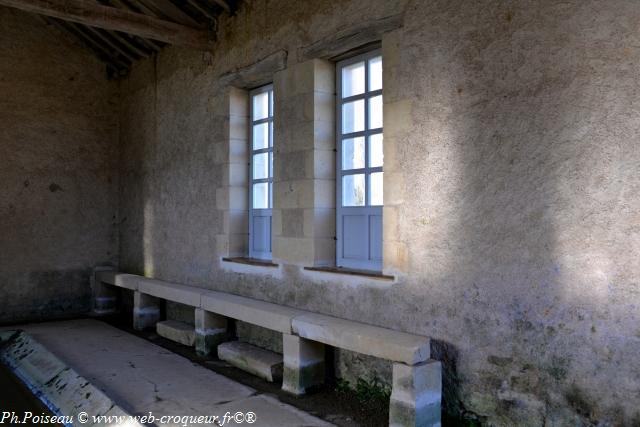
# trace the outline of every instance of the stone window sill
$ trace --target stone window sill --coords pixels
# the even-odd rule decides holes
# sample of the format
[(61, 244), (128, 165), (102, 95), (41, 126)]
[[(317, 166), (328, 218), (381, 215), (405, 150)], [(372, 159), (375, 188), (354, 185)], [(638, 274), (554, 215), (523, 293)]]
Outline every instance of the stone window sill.
[(374, 279), (378, 280), (391, 281), (395, 280), (394, 276), (385, 275), (380, 272), (375, 271), (363, 270), (359, 270), (349, 269), (337, 267), (304, 267), (305, 270), (311, 271), (331, 273), (365, 277)]
[(279, 265), (267, 260), (257, 259), (245, 257), (224, 257), (221, 261), (236, 263), (261, 267), (277, 267)]

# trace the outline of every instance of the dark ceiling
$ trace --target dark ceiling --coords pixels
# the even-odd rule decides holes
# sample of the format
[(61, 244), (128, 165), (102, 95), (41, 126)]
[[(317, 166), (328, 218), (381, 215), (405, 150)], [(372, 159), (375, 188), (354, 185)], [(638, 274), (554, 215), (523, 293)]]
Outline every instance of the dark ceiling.
[[(42, 16), (46, 22), (64, 32), (69, 33), (106, 64), (109, 77), (116, 77), (126, 74), (134, 62), (140, 59), (148, 57), (163, 48), (167, 43), (136, 36), (118, 31), (103, 29), (51, 17)], [(211, 39), (215, 38), (218, 17), (223, 13), (231, 14), (235, 12), (239, 0), (90, 0), (102, 5), (122, 9), (132, 12), (146, 15), (197, 29), (210, 31)]]

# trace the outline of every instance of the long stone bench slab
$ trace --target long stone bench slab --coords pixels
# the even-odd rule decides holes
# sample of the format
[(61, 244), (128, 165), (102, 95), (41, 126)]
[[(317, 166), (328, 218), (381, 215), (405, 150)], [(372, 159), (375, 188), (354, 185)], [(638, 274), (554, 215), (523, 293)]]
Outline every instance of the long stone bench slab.
[(292, 333), (292, 320), (297, 316), (308, 313), (304, 311), (280, 305), (222, 292), (212, 291), (206, 291), (202, 294), (201, 305), (202, 309), (269, 329), (288, 334)]
[(155, 297), (195, 307), (200, 307), (201, 303), (202, 289), (194, 287), (170, 283), (154, 279), (145, 278), (141, 278), (138, 283), (138, 291)]
[(111, 285), (124, 288), (162, 299), (180, 303), (246, 322), (280, 332), (290, 334), (292, 330), (292, 318), (309, 312), (237, 295), (167, 282), (135, 275), (118, 273), (111, 271), (101, 271), (96, 273), (96, 280)]
[(428, 360), (430, 356), (430, 338), (415, 335), (357, 322), (319, 314), (308, 313), (295, 317), (292, 322), (293, 333), (297, 336), (329, 345), (380, 358), (412, 365)]
[(144, 279), (144, 277), (136, 275), (116, 272), (106, 270), (108, 271), (100, 271), (96, 272), (96, 281), (97, 281), (131, 290), (137, 290), (140, 279)]

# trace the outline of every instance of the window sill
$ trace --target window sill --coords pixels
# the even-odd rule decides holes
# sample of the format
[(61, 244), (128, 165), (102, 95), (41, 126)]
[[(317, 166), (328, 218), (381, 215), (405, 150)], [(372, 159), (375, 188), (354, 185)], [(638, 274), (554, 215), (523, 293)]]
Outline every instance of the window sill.
[(243, 257), (234, 257), (230, 258), (225, 256), (222, 260), (224, 262), (229, 262), (247, 265), (262, 267), (268, 267), (275, 268), (279, 265), (267, 260), (258, 259)]
[(337, 267), (304, 267), (305, 270), (311, 271), (331, 273), (365, 277), (379, 280), (390, 281), (394, 281), (396, 277), (392, 276), (386, 275), (376, 271), (360, 270), (349, 269)]

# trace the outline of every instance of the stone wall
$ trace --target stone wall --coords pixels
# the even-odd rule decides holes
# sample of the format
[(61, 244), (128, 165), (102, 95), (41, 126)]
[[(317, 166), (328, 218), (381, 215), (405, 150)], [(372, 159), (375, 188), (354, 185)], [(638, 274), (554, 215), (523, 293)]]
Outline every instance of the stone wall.
[[(445, 363), (445, 404), (448, 411), (469, 413), (492, 425), (638, 424), (639, 414), (640, 291), (640, 176), (639, 115), (640, 9), (633, 0), (505, 1), (314, 1), (257, 0), (246, 2), (236, 16), (221, 21), (218, 44), (212, 55), (167, 47), (154, 59), (138, 63), (128, 78), (121, 81), (120, 270), (239, 294), (433, 337), (433, 353)], [(321, 222), (327, 206), (314, 204), (323, 197), (322, 144), (321, 119), (307, 108), (324, 95), (314, 79), (323, 67), (309, 65), (315, 51), (321, 64), (341, 47), (335, 36), (355, 27), (378, 26), (400, 13), (400, 28), (388, 26), (381, 37), (384, 66), (385, 125), (384, 266), (398, 280), (389, 282), (305, 271), (302, 267), (325, 261), (328, 222)], [(236, 267), (220, 260), (241, 248), (243, 192), (234, 165), (241, 165), (236, 135), (243, 133), (242, 114), (234, 112), (232, 99), (240, 92), (271, 81), (282, 104), (276, 107), (276, 175), (274, 235), (298, 248), (290, 254), (288, 244), (274, 250), (280, 268)], [(340, 374), (359, 359), (349, 356), (338, 363)]]
[(117, 258), (116, 206), (117, 174), (115, 170), (115, 154), (117, 150), (117, 83), (108, 81), (104, 65), (70, 38), (48, 26), (36, 16), (0, 7), (0, 193), (0, 323), (15, 322), (73, 315), (89, 310), (89, 275), (94, 265), (115, 262)]

